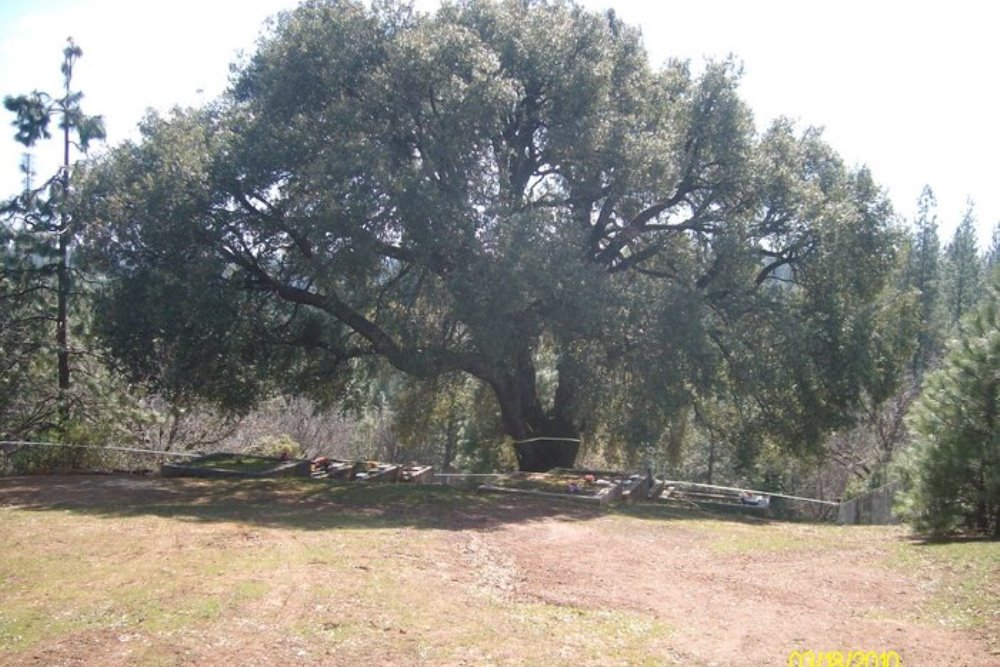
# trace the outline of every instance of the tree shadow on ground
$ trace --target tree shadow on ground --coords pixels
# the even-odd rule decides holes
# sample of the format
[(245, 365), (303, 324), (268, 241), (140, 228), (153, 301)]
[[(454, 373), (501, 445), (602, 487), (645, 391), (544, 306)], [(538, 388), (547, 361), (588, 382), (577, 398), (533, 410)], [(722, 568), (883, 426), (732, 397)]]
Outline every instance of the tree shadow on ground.
[(902, 538), (908, 542), (915, 545), (928, 547), (975, 543), (1000, 543), (1000, 535), (995, 535), (972, 533), (964, 533), (945, 535), (938, 535), (927, 533), (915, 533)]
[(67, 511), (91, 516), (120, 518), (150, 516), (197, 522), (234, 522), (269, 527), (315, 530), (398, 527), (438, 530), (494, 530), (506, 525), (552, 519), (570, 521), (584, 521), (614, 514), (653, 521), (719, 520), (758, 525), (771, 523), (764, 517), (717, 513), (683, 505), (641, 504), (627, 506), (599, 507), (569, 499), (487, 494), (471, 489), (434, 485), (335, 483), (312, 480), (240, 480), (143, 477), (120, 475), (65, 475), (0, 478), (0, 506), (39, 511)]

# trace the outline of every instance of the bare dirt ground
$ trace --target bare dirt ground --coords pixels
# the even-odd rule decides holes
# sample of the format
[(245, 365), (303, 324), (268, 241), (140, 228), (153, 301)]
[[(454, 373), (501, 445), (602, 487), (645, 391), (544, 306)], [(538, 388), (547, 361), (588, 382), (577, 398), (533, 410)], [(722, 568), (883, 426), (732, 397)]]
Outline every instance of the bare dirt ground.
[[(1000, 665), (1000, 655), (993, 655), (983, 639), (922, 620), (919, 608), (927, 600), (928, 580), (922, 573), (890, 569), (882, 566), (904, 534), (900, 531), (864, 528), (843, 529), (834, 549), (825, 529), (817, 529), (814, 545), (809, 526), (780, 526), (802, 544), (779, 543), (773, 550), (767, 542), (774, 536), (761, 536), (762, 552), (755, 549), (752, 536), (743, 536), (736, 549), (719, 548), (718, 528), (707, 531), (646, 524), (637, 540), (613, 539), (615, 533), (624, 538), (622, 522), (610, 517), (593, 523), (548, 521), (530, 526), (516, 526), (491, 536), (496, 547), (522, 566), (521, 592), (547, 602), (630, 609), (653, 616), (677, 631), (671, 638), (672, 648), (694, 663), (712, 665), (786, 665), (791, 650), (852, 650), (897, 651), (909, 665)], [(750, 532), (768, 531), (773, 527), (750, 527)], [(605, 547), (599, 550), (586, 549), (597, 542)], [(571, 557), (585, 551), (587, 557)]]
[[(112, 477), (0, 478), (0, 664), (19, 665), (521, 664), (610, 665), (788, 665), (790, 651), (896, 651), (906, 666), (1000, 667), (1000, 612), (991, 602), (976, 609), (976, 623), (954, 624), (940, 608), (941, 595), (961, 584), (961, 567), (927, 556), (903, 529), (741, 521), (659, 508), (608, 512), (565, 503), (438, 490), (377, 489), (356, 491), (317, 485), (139, 479)], [(984, 553), (990, 568), (1000, 564), (1000, 543), (970, 545)], [(994, 569), (982, 595), (998, 600), (1000, 569)]]

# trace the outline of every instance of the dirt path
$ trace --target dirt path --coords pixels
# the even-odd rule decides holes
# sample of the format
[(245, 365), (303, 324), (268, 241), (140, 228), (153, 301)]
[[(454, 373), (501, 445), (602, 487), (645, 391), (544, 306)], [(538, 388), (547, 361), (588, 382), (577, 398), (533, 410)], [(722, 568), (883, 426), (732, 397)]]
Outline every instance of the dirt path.
[[(758, 527), (732, 524), (691, 527), (645, 522), (637, 536), (634, 523), (612, 516), (586, 522), (547, 520), (527, 525), (513, 525), (482, 537), (497, 552), (513, 559), (519, 573), (515, 594), (549, 603), (597, 608), (624, 608), (654, 616), (676, 631), (671, 635), (671, 647), (697, 665), (786, 665), (791, 650), (894, 651), (905, 657), (904, 664), (934, 667), (1000, 665), (1000, 655), (992, 655), (986, 641), (972, 634), (939, 627), (919, 618), (919, 609), (928, 597), (922, 576), (885, 565), (896, 539), (904, 539), (904, 530), (769, 525)], [(736, 544), (726, 545), (733, 530), (739, 531)], [(759, 550), (754, 550), (753, 540), (760, 538)]]

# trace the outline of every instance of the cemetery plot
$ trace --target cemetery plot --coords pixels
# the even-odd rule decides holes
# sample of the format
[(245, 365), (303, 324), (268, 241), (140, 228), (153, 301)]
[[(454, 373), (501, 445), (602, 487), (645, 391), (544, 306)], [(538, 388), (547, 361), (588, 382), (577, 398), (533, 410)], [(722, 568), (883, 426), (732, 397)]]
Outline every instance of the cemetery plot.
[(330, 479), (349, 481), (353, 478), (359, 465), (357, 462), (337, 459), (331, 459), (324, 456), (312, 459), (312, 477)]
[[(225, 453), (216, 453), (183, 463), (164, 464), (161, 469), (164, 477), (238, 477), (251, 478), (292, 476), (334, 481), (426, 484), (435, 482), (433, 467), (414, 464), (407, 466), (376, 461), (352, 461), (321, 456), (310, 461)], [(648, 473), (579, 469), (556, 469), (547, 473), (518, 472), (498, 476), (478, 488), (484, 491), (570, 499), (603, 505), (613, 502), (632, 502), (645, 501), (656, 496), (663, 486)]]
[(428, 484), (434, 482), (434, 471), (432, 466), (407, 466), (402, 468), (400, 475), (399, 481), (407, 483), (420, 484)]
[(596, 503), (601, 505), (616, 501), (634, 502), (640, 500), (646, 500), (653, 485), (652, 474), (570, 469), (557, 469), (547, 473), (513, 473), (505, 477), (479, 487), (483, 491), (502, 493), (521, 493), (527, 495), (558, 497)]
[(373, 461), (367, 461), (362, 464), (353, 477), (353, 481), (366, 481), (395, 482), (399, 481), (401, 466), (394, 464), (390, 464)]
[(290, 459), (228, 453), (214, 453), (182, 463), (166, 463), (161, 466), (161, 474), (165, 477), (238, 478), (289, 477), (308, 477), (333, 481), (356, 482), (376, 482), (426, 484), (434, 481), (434, 470), (432, 466), (413, 465), (407, 466), (376, 461), (351, 461), (320, 456), (310, 460)]
[(161, 467), (161, 475), (165, 477), (236, 478), (306, 477), (310, 476), (310, 462), (305, 460), (222, 453), (216, 453), (192, 459), (182, 463), (164, 463)]

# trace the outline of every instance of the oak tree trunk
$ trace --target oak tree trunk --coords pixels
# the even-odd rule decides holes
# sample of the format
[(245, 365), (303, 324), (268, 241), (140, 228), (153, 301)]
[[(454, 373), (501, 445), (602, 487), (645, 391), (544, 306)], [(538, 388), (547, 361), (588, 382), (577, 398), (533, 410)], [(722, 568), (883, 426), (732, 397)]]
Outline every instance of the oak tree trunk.
[(529, 351), (523, 350), (501, 380), (491, 383), (500, 407), (502, 424), (506, 433), (513, 438), (519, 470), (530, 472), (545, 472), (557, 467), (566, 468), (574, 467), (580, 444), (580, 429), (567, 414), (567, 406), (573, 396), (562, 376), (555, 397), (555, 403), (551, 410), (543, 410), (539, 396), (534, 365)]

